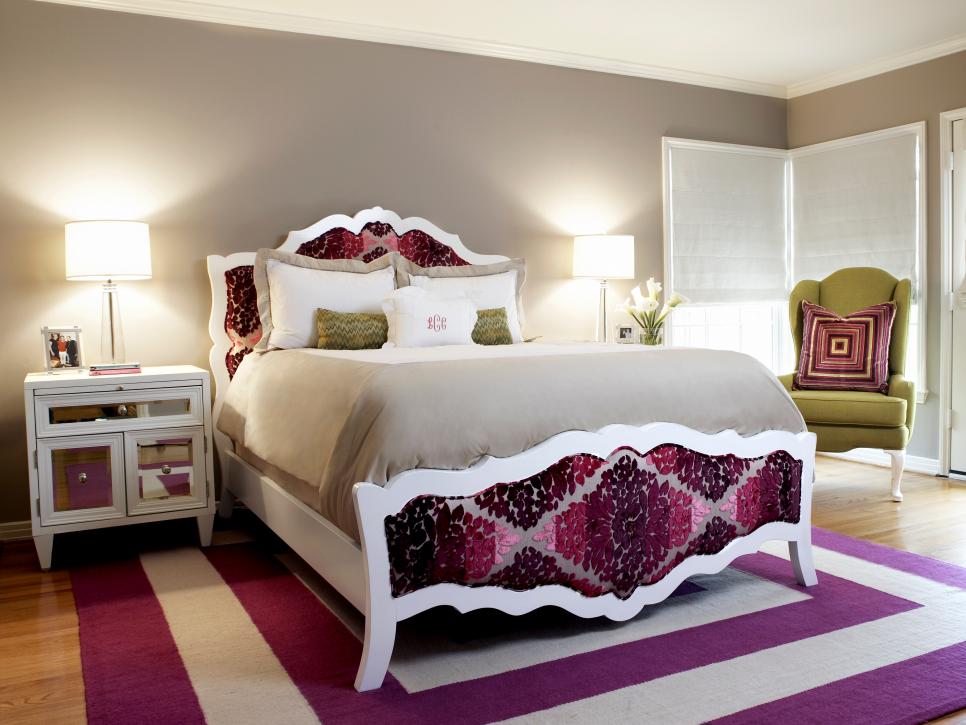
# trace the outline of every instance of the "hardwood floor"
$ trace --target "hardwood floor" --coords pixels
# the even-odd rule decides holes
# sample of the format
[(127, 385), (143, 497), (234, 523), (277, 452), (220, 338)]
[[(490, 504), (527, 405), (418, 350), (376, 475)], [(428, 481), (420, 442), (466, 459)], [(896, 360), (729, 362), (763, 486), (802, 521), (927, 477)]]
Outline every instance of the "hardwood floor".
[[(31, 542), (15, 542), (0, 546), (0, 721), (5, 725), (67, 723), (86, 723), (77, 621), (67, 568), (61, 568), (45, 574), (39, 571)], [(889, 501), (889, 470), (820, 456), (814, 497), (813, 520), (817, 526), (966, 566), (966, 484), (951, 483), (944, 479), (909, 473), (904, 478), (905, 501), (899, 504)], [(117, 548), (119, 536), (138, 539), (134, 546), (145, 546), (145, 540), (157, 547), (159, 530), (163, 541), (174, 544), (190, 541), (194, 532), (177, 522), (103, 532), (85, 532), (85, 550), (57, 542), (54, 564), (62, 567), (83, 559), (91, 552)], [(947, 725), (966, 722), (966, 710), (937, 721)], [(127, 539), (122, 546), (133, 545)]]

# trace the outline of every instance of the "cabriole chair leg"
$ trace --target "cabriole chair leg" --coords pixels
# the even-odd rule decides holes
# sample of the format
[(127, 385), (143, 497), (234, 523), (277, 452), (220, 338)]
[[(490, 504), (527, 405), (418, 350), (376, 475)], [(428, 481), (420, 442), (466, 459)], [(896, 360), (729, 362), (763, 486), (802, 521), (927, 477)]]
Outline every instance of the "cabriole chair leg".
[(905, 450), (891, 450), (886, 452), (891, 456), (891, 497), (893, 501), (900, 502), (904, 499), (901, 491), (901, 480), (905, 463)]

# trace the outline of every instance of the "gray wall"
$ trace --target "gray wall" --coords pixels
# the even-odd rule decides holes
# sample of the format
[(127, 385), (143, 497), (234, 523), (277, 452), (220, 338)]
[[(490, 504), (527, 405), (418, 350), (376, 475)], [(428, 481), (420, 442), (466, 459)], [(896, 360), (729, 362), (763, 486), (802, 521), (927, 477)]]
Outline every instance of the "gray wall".
[(788, 102), (788, 140), (791, 148), (923, 120), (927, 121), (927, 282), (928, 320), (927, 383), (930, 393), (927, 403), (918, 407), (916, 427), (909, 449), (909, 454), (938, 458), (939, 436), (939, 380), (940, 332), (939, 328), (941, 249), (939, 130), (939, 113), (966, 106), (966, 51), (924, 63), (793, 99)]
[[(323, 216), (381, 204), (404, 215), (421, 215), (461, 237), (475, 251), (527, 257), (530, 269), (525, 298), (529, 335), (591, 336), (597, 290), (569, 279), (571, 235), (606, 230), (637, 235), (637, 276), (662, 275), (660, 137), (666, 135), (785, 148), (786, 104), (781, 100), (691, 86), (448, 53), (179, 21), (18, 0), (5, 0), (0, 6), (0, 207), (0, 300), (6, 322), (6, 352), (0, 359), (0, 470), (7, 472), (0, 490), (0, 521), (27, 519), (28, 509), (21, 377), (41, 364), (40, 326), (80, 322), (87, 332), (87, 359), (98, 356), (100, 298), (97, 284), (64, 282), (63, 222), (80, 218), (136, 218), (151, 223), (154, 278), (121, 287), (128, 356), (147, 364), (206, 363), (209, 298), (204, 256), (276, 245), (288, 230), (305, 227)], [(622, 299), (629, 284), (615, 290)]]

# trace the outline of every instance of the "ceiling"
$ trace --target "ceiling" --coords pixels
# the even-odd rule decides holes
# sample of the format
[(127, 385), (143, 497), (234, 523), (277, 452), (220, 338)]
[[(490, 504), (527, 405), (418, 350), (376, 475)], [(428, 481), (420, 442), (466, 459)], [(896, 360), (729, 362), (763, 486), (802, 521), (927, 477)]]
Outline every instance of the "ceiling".
[(483, 3), (464, 0), (82, 0), (52, 0), (68, 4), (455, 51), (698, 84), (780, 97), (793, 97), (966, 49), (966, 0), (594, 0), (491, 0)]

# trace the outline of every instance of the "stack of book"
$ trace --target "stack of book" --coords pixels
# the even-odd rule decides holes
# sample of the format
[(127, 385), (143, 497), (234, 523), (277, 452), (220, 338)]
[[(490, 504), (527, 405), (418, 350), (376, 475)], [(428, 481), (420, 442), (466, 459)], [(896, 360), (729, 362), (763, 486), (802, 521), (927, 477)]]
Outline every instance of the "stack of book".
[(141, 368), (140, 363), (134, 362), (126, 363), (96, 364), (90, 366), (90, 375), (136, 374), (141, 372)]

